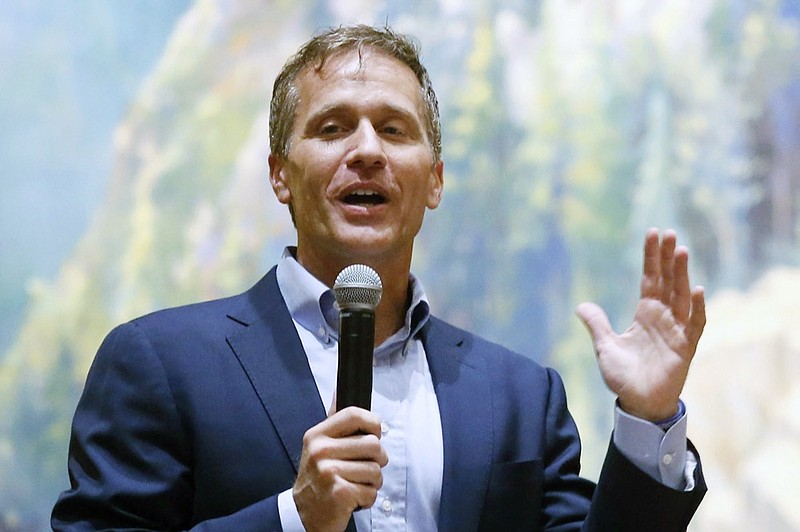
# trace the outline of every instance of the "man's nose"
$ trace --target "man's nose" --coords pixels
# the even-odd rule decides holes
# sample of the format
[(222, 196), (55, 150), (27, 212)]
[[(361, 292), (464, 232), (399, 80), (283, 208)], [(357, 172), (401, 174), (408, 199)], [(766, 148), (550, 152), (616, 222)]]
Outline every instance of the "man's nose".
[(386, 155), (384, 149), (383, 141), (371, 122), (362, 119), (352, 137), (353, 144), (348, 159), (348, 166), (375, 167), (383, 167), (386, 163)]

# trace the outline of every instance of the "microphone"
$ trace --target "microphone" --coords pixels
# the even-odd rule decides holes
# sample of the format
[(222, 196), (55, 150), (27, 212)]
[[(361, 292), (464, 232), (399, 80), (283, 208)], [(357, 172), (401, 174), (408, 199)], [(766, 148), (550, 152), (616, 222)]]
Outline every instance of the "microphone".
[(381, 298), (382, 292), (382, 284), (379, 275), (371, 267), (361, 264), (346, 266), (336, 277), (333, 288), (336, 302), (340, 310), (336, 404), (337, 411), (350, 406), (356, 406), (369, 410), (371, 406), (372, 376), (375, 327), (375, 310)]

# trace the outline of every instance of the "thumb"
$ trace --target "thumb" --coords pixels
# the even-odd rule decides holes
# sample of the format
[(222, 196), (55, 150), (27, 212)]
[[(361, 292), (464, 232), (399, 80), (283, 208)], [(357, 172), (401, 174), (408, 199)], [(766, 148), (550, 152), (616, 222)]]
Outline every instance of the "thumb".
[(576, 313), (579, 318), (587, 329), (591, 337), (595, 347), (607, 336), (613, 333), (613, 329), (607, 316), (601, 307), (593, 303), (581, 303), (576, 309)]

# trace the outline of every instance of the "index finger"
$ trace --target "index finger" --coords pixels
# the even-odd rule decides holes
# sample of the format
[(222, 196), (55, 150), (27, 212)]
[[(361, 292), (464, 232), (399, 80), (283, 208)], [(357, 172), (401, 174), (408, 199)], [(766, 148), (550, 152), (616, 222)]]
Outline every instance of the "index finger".
[(337, 438), (348, 436), (358, 433), (367, 434), (372, 434), (380, 438), (381, 432), (379, 419), (373, 412), (354, 406), (346, 408), (331, 415), (317, 426), (320, 432), (330, 437)]
[(689, 324), (687, 333), (692, 352), (696, 350), (698, 343), (703, 331), (706, 321), (704, 290), (703, 286), (696, 286), (691, 293), (691, 313), (689, 319)]

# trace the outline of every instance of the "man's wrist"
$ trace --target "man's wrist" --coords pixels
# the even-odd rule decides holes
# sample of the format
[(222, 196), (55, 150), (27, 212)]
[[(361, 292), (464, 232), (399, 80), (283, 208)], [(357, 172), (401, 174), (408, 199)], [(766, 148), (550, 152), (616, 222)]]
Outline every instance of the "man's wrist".
[(304, 532), (305, 528), (302, 522), (293, 497), (292, 489), (291, 488), (278, 495), (278, 504), (279, 516), (281, 521), (281, 525), (284, 532)]
[(678, 399), (678, 407), (677, 411), (674, 415), (664, 419), (655, 421), (652, 422), (666, 432), (685, 415), (686, 411), (685, 405), (682, 400)]
[(652, 405), (644, 405), (627, 402), (621, 397), (617, 396), (616, 405), (624, 412), (628, 415), (656, 425), (663, 423), (676, 417), (680, 418), (681, 409), (680, 398), (676, 402), (669, 404), (656, 406)]

